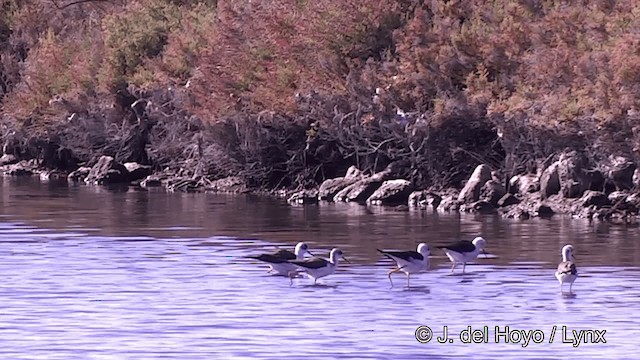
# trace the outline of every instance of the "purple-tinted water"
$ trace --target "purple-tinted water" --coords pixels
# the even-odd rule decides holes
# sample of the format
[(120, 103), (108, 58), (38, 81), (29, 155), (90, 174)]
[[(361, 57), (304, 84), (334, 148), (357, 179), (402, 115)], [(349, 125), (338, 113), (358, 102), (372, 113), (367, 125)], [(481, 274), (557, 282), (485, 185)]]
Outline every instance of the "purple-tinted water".
[[(512, 358), (544, 359), (561, 357), (634, 359), (640, 334), (639, 246), (637, 228), (613, 227), (570, 219), (509, 221), (490, 216), (463, 216), (365, 207), (351, 204), (326, 204), (318, 206), (289, 206), (284, 201), (254, 197), (153, 192), (70, 185), (0, 178), (0, 359), (280, 359), (285, 358), (327, 359)], [(424, 240), (432, 246), (478, 235), (486, 237), (490, 256), (467, 267), (467, 275), (451, 275), (448, 261), (439, 250), (433, 249), (432, 271), (412, 276), (412, 289), (404, 289), (405, 278), (399, 274), (392, 289), (385, 274), (393, 264), (377, 255), (375, 248), (411, 249)], [(307, 278), (295, 279), (291, 287), (287, 278), (266, 275), (267, 267), (244, 256), (283, 247), (291, 248), (300, 240), (306, 241), (314, 253), (325, 256), (332, 247), (340, 247), (353, 264), (341, 263), (336, 273), (320, 280), (317, 287)], [(563, 296), (553, 275), (563, 244), (575, 244), (580, 276), (574, 287), (575, 296)], [(570, 330), (604, 330), (605, 343), (580, 344), (562, 343), (562, 325), (568, 330), (565, 342), (574, 337)], [(541, 330), (524, 348), (524, 339), (510, 338), (518, 343), (495, 342), (495, 326), (517, 330)], [(429, 326), (439, 337), (446, 325), (453, 343), (420, 343), (414, 338), (417, 326)], [(489, 330), (480, 343), (464, 344), (459, 337), (469, 327)], [(549, 343), (553, 326), (557, 326), (553, 342)]]

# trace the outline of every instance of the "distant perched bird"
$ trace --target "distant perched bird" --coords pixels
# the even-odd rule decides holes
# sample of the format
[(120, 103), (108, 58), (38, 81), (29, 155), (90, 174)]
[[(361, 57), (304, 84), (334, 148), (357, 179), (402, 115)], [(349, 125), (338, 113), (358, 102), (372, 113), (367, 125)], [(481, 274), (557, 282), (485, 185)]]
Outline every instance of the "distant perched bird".
[(430, 267), (430, 263), (429, 259), (430, 251), (428, 245), (424, 243), (420, 243), (417, 247), (417, 251), (397, 251), (376, 249), (382, 254), (393, 260), (397, 263), (397, 267), (388, 272), (388, 276), (392, 286), (391, 274), (401, 271), (405, 273), (407, 277), (407, 287), (410, 287), (410, 274), (420, 272), (426, 270)]
[(446, 246), (438, 246), (438, 248), (443, 249), (453, 264), (451, 271), (453, 273), (458, 262), (463, 264), (463, 274), (465, 271), (466, 263), (476, 259), (479, 253), (484, 252), (484, 248), (486, 241), (483, 237), (476, 237), (473, 241), (463, 240), (457, 242)]
[(299, 272), (305, 273), (310, 277), (314, 279), (314, 286), (317, 282), (317, 279), (324, 277), (331, 274), (336, 270), (340, 258), (342, 258), (348, 263), (350, 262), (343, 256), (343, 252), (339, 248), (334, 248), (330, 253), (329, 259), (314, 257), (309, 259), (299, 260), (294, 260), (288, 261), (293, 265), (295, 265), (298, 269), (291, 271), (289, 275), (292, 284), (292, 280)]
[(565, 283), (570, 283), (570, 288), (569, 292), (572, 293), (572, 283), (576, 280), (577, 276), (577, 268), (573, 260), (575, 260), (575, 256), (573, 254), (573, 249), (572, 245), (565, 245), (562, 249), (562, 253), (563, 261), (559, 264), (555, 273), (555, 277), (559, 280), (562, 293), (563, 289), (562, 285)]
[(297, 270), (297, 267), (289, 262), (291, 260), (303, 260), (305, 254), (313, 255), (309, 252), (307, 244), (303, 242), (299, 242), (296, 246), (294, 252), (282, 249), (272, 253), (261, 254), (256, 256), (250, 256), (248, 257), (262, 261), (270, 265), (269, 273), (275, 271), (277, 275), (287, 276), (291, 271)]

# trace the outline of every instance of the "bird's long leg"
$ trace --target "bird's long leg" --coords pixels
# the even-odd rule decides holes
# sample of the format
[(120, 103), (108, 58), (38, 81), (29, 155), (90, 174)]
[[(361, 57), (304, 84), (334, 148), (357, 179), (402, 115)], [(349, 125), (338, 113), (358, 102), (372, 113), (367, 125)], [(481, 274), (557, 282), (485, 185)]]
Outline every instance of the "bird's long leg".
[(292, 286), (293, 282), (293, 278), (297, 276), (298, 274), (299, 273), (295, 270), (291, 271), (290, 272), (289, 270), (288, 275), (290, 279), (290, 286)]
[(570, 283), (570, 289), (569, 293), (572, 294), (572, 287), (573, 283)]
[(317, 278), (314, 278), (314, 285), (317, 285)]
[(401, 270), (402, 269), (398, 267), (393, 269), (388, 272), (388, 277), (390, 281), (392, 287), (393, 287), (393, 283), (392, 281), (391, 274), (392, 274)]
[(407, 288), (410, 288), (410, 273), (407, 273)]
[(453, 273), (455, 269), (456, 265), (455, 261), (452, 266), (451, 271)]
[(467, 262), (463, 262), (463, 269), (462, 273), (464, 274), (465, 273), (466, 263)]

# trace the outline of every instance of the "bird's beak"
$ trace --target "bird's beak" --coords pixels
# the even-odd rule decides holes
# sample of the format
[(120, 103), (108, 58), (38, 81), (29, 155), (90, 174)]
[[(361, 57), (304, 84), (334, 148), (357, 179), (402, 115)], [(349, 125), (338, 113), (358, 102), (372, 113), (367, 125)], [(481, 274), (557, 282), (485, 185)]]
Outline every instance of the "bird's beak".
[(309, 251), (308, 250), (306, 251), (308, 255), (309, 254), (311, 256), (316, 256), (314, 255)]
[(351, 263), (346, 257), (342, 257), (343, 260), (348, 263), (351, 264)]
[(578, 259), (577, 258), (573, 253), (572, 256), (574, 259)]

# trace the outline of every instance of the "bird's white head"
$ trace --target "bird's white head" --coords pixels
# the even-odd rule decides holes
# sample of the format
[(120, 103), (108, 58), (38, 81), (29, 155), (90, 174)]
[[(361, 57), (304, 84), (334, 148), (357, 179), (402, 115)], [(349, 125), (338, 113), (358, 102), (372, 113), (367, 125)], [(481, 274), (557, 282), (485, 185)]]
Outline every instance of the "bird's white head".
[(345, 260), (348, 263), (350, 263), (344, 256), (342, 251), (340, 249), (336, 248), (333, 248), (330, 254), (330, 261), (336, 265), (341, 258)]
[(294, 251), (298, 259), (302, 259), (306, 253), (309, 253), (311, 255), (309, 251), (308, 252), (308, 247), (306, 243), (302, 242), (299, 242), (296, 246)]
[(573, 253), (573, 246), (569, 244), (570, 245), (565, 245), (562, 249), (563, 262), (564, 261), (573, 261), (575, 260), (575, 256)]
[(424, 256), (425, 258), (429, 256), (430, 254), (430, 250), (429, 246), (425, 243), (420, 243), (417, 247), (417, 252)]
[(476, 237), (472, 242), (475, 247), (479, 250), (483, 250), (486, 244), (486, 240), (484, 238), (480, 237)]

